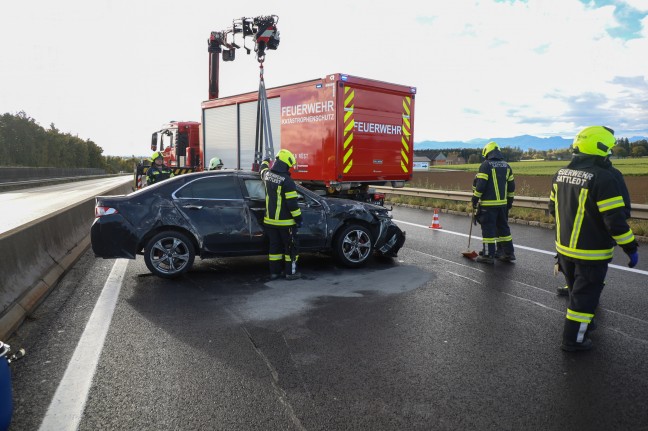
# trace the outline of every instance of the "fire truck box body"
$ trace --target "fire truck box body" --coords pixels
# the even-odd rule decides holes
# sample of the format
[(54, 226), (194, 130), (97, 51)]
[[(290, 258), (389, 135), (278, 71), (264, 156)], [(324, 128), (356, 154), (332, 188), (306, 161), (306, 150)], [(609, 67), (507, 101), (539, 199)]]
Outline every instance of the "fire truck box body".
[[(275, 155), (282, 148), (289, 149), (298, 160), (292, 177), (302, 183), (329, 188), (347, 189), (363, 184), (393, 184), (400, 187), (411, 178), (413, 165), (413, 133), (415, 88), (340, 74), (332, 74), (320, 79), (267, 89), (268, 107)], [(254, 92), (202, 102), (203, 148), (205, 161), (215, 157), (222, 158), (225, 168), (252, 169), (255, 149), (258, 93)]]

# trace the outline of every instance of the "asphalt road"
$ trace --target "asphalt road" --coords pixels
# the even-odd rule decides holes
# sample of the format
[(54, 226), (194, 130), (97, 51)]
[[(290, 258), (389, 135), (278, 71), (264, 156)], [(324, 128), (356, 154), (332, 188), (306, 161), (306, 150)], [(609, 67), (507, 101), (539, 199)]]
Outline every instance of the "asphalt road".
[[(597, 315), (599, 328), (593, 335), (594, 351), (569, 354), (559, 349), (567, 301), (553, 292), (563, 281), (553, 276), (553, 230), (512, 225), (518, 260), (513, 264), (480, 265), (461, 257), (467, 246), (468, 218), (441, 214), (441, 230), (428, 229), (433, 215), (428, 211), (394, 208), (394, 217), (408, 234), (405, 246), (394, 261), (375, 261), (359, 271), (340, 268), (326, 255), (304, 255), (300, 259), (304, 280), (268, 282), (265, 257), (200, 260), (189, 274), (173, 282), (150, 276), (141, 258), (135, 261), (96, 259), (88, 252), (8, 343), (27, 350), (27, 357), (13, 364), (14, 414), (12, 430), (65, 429), (106, 430), (482, 430), (531, 429), (648, 430), (648, 256), (641, 253), (638, 271), (627, 271), (624, 253), (617, 249)], [(479, 240), (473, 237), (472, 248), (479, 248)]]

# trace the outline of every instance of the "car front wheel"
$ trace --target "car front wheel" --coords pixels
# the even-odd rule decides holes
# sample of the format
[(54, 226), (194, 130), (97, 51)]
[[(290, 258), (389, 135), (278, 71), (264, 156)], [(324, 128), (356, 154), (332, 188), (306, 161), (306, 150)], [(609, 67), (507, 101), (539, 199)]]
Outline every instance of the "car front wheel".
[(343, 265), (349, 267), (358, 267), (364, 265), (372, 254), (373, 248), (373, 240), (368, 229), (361, 225), (353, 224), (344, 228), (336, 237), (334, 245), (334, 257)]
[(193, 264), (195, 256), (195, 252), (193, 244), (184, 234), (173, 231), (167, 231), (155, 235), (147, 244), (144, 251), (145, 263), (149, 270), (155, 275), (165, 278), (174, 278), (184, 273), (190, 269)]

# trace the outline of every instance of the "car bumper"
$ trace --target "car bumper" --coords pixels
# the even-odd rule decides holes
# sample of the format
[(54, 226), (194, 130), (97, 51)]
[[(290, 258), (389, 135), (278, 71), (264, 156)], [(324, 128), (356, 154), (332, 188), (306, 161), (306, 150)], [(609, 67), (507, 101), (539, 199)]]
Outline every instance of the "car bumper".
[(376, 241), (375, 248), (378, 254), (388, 257), (396, 257), (399, 250), (404, 244), (406, 237), (406, 233), (403, 231), (389, 219), (382, 221), (380, 233), (378, 240)]
[(131, 226), (124, 218), (119, 215), (109, 215), (96, 218), (91, 226), (91, 245), (95, 256), (105, 258), (123, 258), (136, 259), (138, 239), (134, 230)]

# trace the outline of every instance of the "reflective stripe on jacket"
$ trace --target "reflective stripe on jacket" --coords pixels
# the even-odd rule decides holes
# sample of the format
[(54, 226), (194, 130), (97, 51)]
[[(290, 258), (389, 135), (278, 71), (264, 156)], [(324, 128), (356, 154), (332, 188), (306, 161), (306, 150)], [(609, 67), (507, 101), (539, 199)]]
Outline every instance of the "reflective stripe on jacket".
[(612, 259), (615, 243), (621, 246), (635, 242), (635, 237), (626, 220), (626, 207), (619, 181), (614, 172), (597, 165), (595, 156), (581, 156), (575, 157), (567, 168), (560, 169), (553, 178), (550, 196), (549, 210), (556, 220), (556, 250), (566, 257), (579, 261), (608, 261)]
[(149, 185), (165, 180), (174, 176), (173, 170), (168, 167), (164, 165), (158, 168), (157, 166), (153, 165), (146, 171), (147, 183)]
[(506, 161), (504, 161), (499, 151), (495, 150), (488, 154), (488, 158), (482, 163), (473, 183), (473, 196), (479, 198), (483, 207), (506, 206), (508, 198), (513, 198), (515, 194), (515, 183), (512, 170)]
[(264, 218), (264, 224), (279, 227), (286, 227), (295, 225), (297, 220), (301, 220), (301, 211), (297, 202), (298, 195), (295, 183), (290, 176), (287, 166), (284, 162), (277, 160), (272, 169), (269, 170), (267, 162), (262, 163), (260, 174), (266, 190), (266, 210)]

